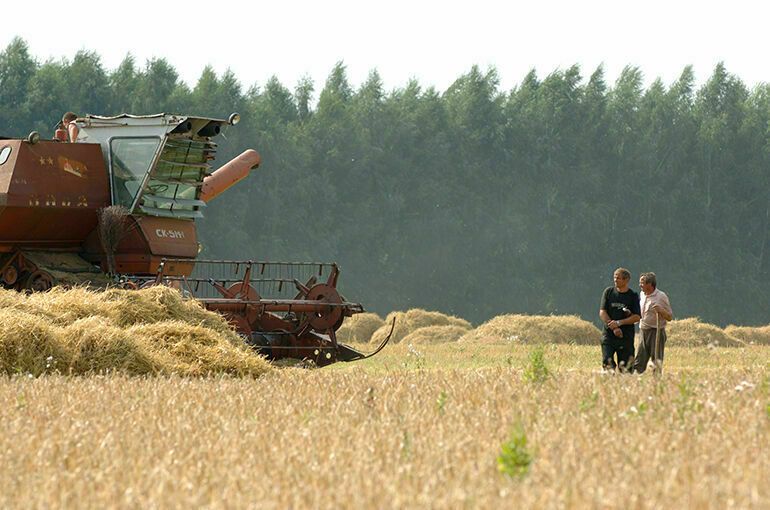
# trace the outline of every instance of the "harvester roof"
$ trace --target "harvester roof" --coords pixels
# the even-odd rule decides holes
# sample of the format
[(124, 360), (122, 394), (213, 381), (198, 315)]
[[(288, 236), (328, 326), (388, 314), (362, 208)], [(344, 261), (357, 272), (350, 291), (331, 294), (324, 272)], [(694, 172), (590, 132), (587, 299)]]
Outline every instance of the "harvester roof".
[(236, 124), (240, 117), (233, 113), (228, 120), (168, 113), (160, 113), (152, 115), (136, 115), (124, 114), (109, 117), (105, 116), (88, 115), (75, 121), (80, 129), (78, 142), (99, 143), (109, 168), (112, 184), (112, 203), (122, 205), (135, 213), (178, 218), (196, 218), (202, 215), (200, 209), (206, 205), (200, 198), (200, 191), (203, 181), (211, 167), (209, 162), (213, 161), (216, 145), (210, 138), (219, 134), (223, 126)]

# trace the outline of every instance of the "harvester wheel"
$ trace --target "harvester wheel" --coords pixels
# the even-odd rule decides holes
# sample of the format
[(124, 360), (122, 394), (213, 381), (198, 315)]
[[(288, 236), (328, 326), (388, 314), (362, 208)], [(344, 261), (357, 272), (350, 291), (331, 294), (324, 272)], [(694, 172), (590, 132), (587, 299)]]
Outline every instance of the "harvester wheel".
[[(258, 293), (251, 285), (247, 284), (244, 285), (242, 281), (234, 284), (227, 289), (228, 297), (235, 299), (239, 299), (251, 301), (258, 301), (261, 299)], [(260, 313), (253, 305), (246, 308), (244, 313), (245, 319), (248, 325), (253, 325), (259, 317)]]
[(38, 269), (30, 274), (26, 279), (24, 283), (24, 289), (36, 292), (40, 292), (49, 290), (56, 284), (56, 280), (51, 274), (46, 271)]
[(19, 275), (17, 268), (13, 265), (9, 265), (9, 266), (5, 268), (0, 276), (0, 282), (4, 283), (5, 285), (10, 286), (14, 285), (18, 279)]
[[(314, 313), (314, 317), (311, 319), (310, 324), (315, 331), (322, 332), (338, 328), (341, 324), (341, 319), (343, 315), (343, 311), (341, 307), (335, 306), (329, 306), (328, 308)], [(310, 289), (305, 299), (337, 304), (343, 302), (342, 298), (334, 287), (326, 284), (319, 284)]]

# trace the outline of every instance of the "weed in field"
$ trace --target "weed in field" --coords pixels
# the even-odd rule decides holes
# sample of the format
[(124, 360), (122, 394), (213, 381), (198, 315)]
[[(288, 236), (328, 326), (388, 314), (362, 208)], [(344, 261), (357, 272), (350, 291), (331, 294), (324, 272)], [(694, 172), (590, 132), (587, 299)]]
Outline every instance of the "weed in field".
[(534, 458), (534, 453), (529, 447), (526, 433), (521, 425), (517, 424), (511, 432), (511, 437), (509, 441), (502, 444), (502, 450), (497, 459), (498, 469), (501, 473), (514, 478), (522, 478), (527, 475), (531, 464)]
[(447, 399), (447, 395), (446, 391), (441, 391), (437, 399), (436, 404), (436, 408), (439, 413), (444, 414), (445, 412), (445, 406)]
[(677, 412), (679, 418), (680, 424), (684, 424), (686, 414), (690, 411), (701, 411), (702, 405), (696, 400), (692, 381), (688, 381), (686, 376), (683, 372), (680, 383), (676, 384), (679, 390), (679, 395), (675, 400)]
[(584, 412), (589, 411), (595, 407), (599, 395), (597, 391), (593, 391), (593, 393), (587, 397), (583, 398), (579, 406), (579, 411)]
[(401, 459), (404, 460), (408, 459), (412, 454), (412, 449), (410, 436), (407, 430), (404, 430), (401, 445)]
[(419, 369), (424, 368), (425, 364), (425, 359), (423, 354), (412, 346), (412, 344), (408, 344), (408, 351), (405, 358), (403, 362), (403, 367), (407, 369), (412, 368)]
[(541, 383), (548, 379), (551, 373), (545, 363), (543, 347), (542, 346), (538, 346), (529, 353), (529, 363), (524, 373), (524, 378), (525, 382), (537, 383)]
[(311, 420), (315, 419), (315, 413), (311, 410), (307, 410), (309, 411), (304, 411), (300, 413), (300, 421), (305, 425), (309, 424)]
[(626, 414), (627, 416), (632, 417), (639, 417), (643, 416), (648, 407), (644, 401), (640, 401), (636, 406), (632, 406)]
[(365, 392), (364, 401), (365, 404), (368, 409), (373, 409), (375, 399), (374, 388), (370, 386)]

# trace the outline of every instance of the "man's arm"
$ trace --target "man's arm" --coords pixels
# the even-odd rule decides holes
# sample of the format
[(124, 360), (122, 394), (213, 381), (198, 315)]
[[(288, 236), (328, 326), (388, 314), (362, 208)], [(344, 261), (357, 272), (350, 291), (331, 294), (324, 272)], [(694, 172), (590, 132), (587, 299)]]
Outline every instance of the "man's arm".
[(622, 338), (623, 336), (619, 321), (612, 320), (606, 310), (602, 309), (599, 313), (600, 317), (605, 324), (613, 333), (616, 337)]
[(623, 325), (632, 325), (638, 323), (642, 317), (638, 314), (631, 314), (630, 316), (624, 319), (623, 320)]
[(607, 296), (611, 288), (608, 288), (603, 291), (602, 296), (600, 303), (600, 307), (599, 316), (606, 326), (611, 322), (611, 318), (610, 318), (607, 310), (608, 308), (607, 300)]
[(70, 122), (68, 126), (68, 131), (71, 144), (72, 143), (76, 142), (79, 132), (79, 128), (74, 122)]
[(599, 315), (601, 319), (605, 324), (605, 325), (610, 324), (611, 320), (606, 310), (602, 309), (599, 311)]
[(631, 315), (623, 319), (615, 321), (610, 321), (607, 326), (613, 329), (618, 328), (622, 326), (626, 326), (635, 324), (635, 323), (639, 322), (640, 318), (639, 314), (631, 314)]
[(662, 294), (658, 302), (652, 302), (651, 308), (658, 314), (667, 321), (673, 320), (673, 313), (668, 299), (665, 294), (661, 293)]

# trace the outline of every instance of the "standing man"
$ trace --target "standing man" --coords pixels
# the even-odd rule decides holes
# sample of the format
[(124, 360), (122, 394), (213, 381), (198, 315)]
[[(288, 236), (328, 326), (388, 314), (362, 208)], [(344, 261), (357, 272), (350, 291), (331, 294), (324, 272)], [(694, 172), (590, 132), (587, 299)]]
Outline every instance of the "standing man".
[[(638, 373), (643, 373), (647, 366), (648, 360), (652, 357), (655, 367), (662, 367), (664, 348), (667, 336), (665, 329), (667, 322), (673, 319), (673, 312), (668, 297), (664, 292), (657, 289), (656, 275), (651, 271), (640, 275), (639, 285), (642, 293), (640, 306), (641, 310), (641, 320), (640, 324), (641, 338), (637, 349), (633, 369)], [(656, 337), (659, 343), (659, 357), (656, 357)]]
[[(623, 268), (618, 268), (613, 274), (614, 286), (608, 287), (604, 290), (601, 301), (599, 315), (604, 324), (601, 343), (603, 368), (607, 370), (613, 370), (618, 366), (621, 372), (630, 371), (634, 355), (634, 324), (640, 320), (639, 296), (636, 292), (629, 288), (630, 272)], [(614, 359), (617, 354), (617, 365)]]
[(63, 126), (67, 131), (69, 135), (69, 140), (71, 143), (75, 143), (77, 139), (79, 132), (79, 127), (74, 122), (77, 118), (76, 114), (72, 112), (68, 112), (63, 115), (62, 120)]

